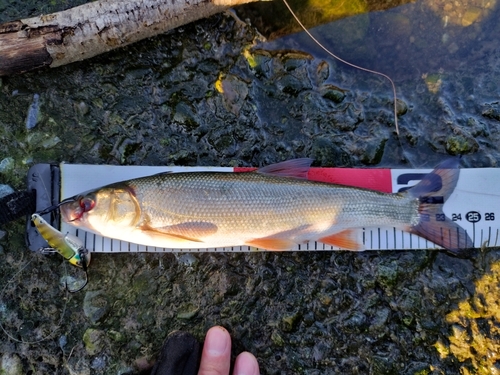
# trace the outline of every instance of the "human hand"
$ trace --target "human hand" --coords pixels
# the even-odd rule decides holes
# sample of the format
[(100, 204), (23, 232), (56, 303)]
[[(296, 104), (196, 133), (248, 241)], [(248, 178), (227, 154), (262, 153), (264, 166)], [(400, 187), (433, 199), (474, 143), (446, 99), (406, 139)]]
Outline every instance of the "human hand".
[[(229, 334), (225, 328), (218, 326), (213, 326), (207, 333), (202, 353), (200, 367), (197, 375), (229, 375), (230, 367), (231, 345), (231, 339)], [(260, 375), (258, 362), (254, 356), (248, 352), (243, 352), (236, 357), (232, 375)]]

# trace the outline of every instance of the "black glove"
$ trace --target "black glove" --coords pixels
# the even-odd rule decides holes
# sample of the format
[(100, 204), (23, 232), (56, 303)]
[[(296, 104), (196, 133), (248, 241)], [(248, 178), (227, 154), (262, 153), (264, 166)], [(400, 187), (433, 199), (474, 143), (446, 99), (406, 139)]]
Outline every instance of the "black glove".
[(151, 372), (151, 375), (197, 375), (200, 359), (200, 345), (196, 339), (189, 333), (181, 331), (175, 331), (169, 334), (162, 348), (157, 362), (154, 366)]

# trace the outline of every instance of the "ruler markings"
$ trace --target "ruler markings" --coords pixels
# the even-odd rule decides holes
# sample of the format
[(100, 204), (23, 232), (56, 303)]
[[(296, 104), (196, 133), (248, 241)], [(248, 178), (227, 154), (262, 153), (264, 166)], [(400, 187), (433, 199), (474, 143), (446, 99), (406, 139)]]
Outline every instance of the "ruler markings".
[[(495, 195), (491, 193), (500, 182), (500, 169), (487, 168), (461, 169), (461, 176), (455, 190), (444, 206), (444, 211), (447, 216), (463, 228), (471, 237), (475, 247), (481, 247), (484, 241), (489, 246), (500, 246), (500, 227), (498, 227), (496, 218), (500, 216), (500, 211), (495, 211), (494, 207), (500, 207), (500, 195)], [(169, 167), (139, 167), (107, 166), (90, 166), (93, 170), (92, 179), (89, 179), (88, 170), (89, 166), (61, 164), (62, 181), (61, 186), (61, 196), (64, 198), (111, 182), (148, 175), (172, 169)], [(360, 228), (361, 232), (359, 238), (366, 250), (375, 249), (409, 249), (440, 248), (434, 244), (414, 234), (401, 231), (399, 236), (397, 228)], [(144, 246), (117, 240), (104, 239), (100, 236), (73, 227), (64, 223), (60, 231), (73, 233), (82, 240), (89, 250), (97, 252), (136, 252), (140, 251), (169, 252), (173, 251), (192, 252), (201, 252), (201, 249), (167, 249), (159, 248), (149, 249)], [(430, 170), (393, 170), (390, 174), (394, 192), (414, 184)], [(337, 250), (336, 247), (311, 242), (296, 246), (294, 250), (304, 251), (317, 250)], [(232, 168), (203, 168), (175, 167), (173, 172), (206, 170), (229, 171)], [(203, 249), (203, 252), (229, 251), (233, 252), (244, 251), (254, 251), (247, 246), (219, 249)], [(355, 173), (368, 170), (352, 170), (342, 173)], [(399, 181), (405, 181), (405, 185), (398, 182), (398, 176), (404, 176)], [(393, 230), (393, 235), (389, 235), (389, 230)], [(415, 180), (408, 179), (408, 175)], [(388, 237), (393, 237), (391, 242)], [(97, 167), (97, 173), (93, 172)], [(330, 170), (327, 174), (333, 174)]]

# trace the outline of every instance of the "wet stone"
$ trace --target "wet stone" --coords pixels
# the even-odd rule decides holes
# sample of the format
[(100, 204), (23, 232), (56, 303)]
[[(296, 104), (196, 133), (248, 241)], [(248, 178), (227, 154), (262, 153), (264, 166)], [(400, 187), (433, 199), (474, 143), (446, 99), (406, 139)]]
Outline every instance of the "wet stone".
[(372, 359), (372, 370), (374, 374), (379, 374), (396, 375), (399, 373), (395, 367), (395, 366), (394, 362), (393, 364), (390, 358), (383, 357), (379, 356), (374, 356)]
[(306, 88), (303, 81), (298, 79), (295, 77), (291, 75), (287, 75), (277, 81), (277, 85), (280, 90), (284, 93), (289, 94), (293, 96), (296, 96), (302, 91)]
[(317, 138), (313, 145), (311, 154), (315, 161), (316, 162), (325, 167), (338, 167), (345, 166), (353, 164), (352, 163), (350, 155), (345, 152), (342, 148), (327, 138)]
[(65, 366), (67, 367), (70, 374), (73, 375), (91, 375), (91, 370), (89, 366), (86, 361), (82, 361), (81, 358), (80, 358), (73, 356), (68, 359), (68, 360)]
[(491, 104), (487, 104), (486, 103), (485, 108), (482, 113), (482, 116), (499, 121), (500, 121), (500, 107), (497, 103), (493, 103)]
[(85, 116), (89, 112), (89, 108), (87, 104), (84, 102), (82, 101), (74, 106), (77, 111), (81, 116)]
[(97, 354), (102, 351), (105, 344), (105, 335), (104, 331), (96, 329), (90, 328), (85, 331), (82, 339), (84, 343), (86, 351), (89, 355), (93, 355)]
[(402, 310), (403, 311), (410, 311), (414, 310), (418, 308), (420, 304), (421, 296), (417, 291), (407, 290), (405, 290), (402, 295), (398, 302), (398, 308)]
[(283, 347), (285, 344), (285, 342), (281, 335), (276, 331), (273, 331), (272, 335), (271, 333), (271, 339), (274, 344), (279, 347)]
[(424, 362), (413, 362), (408, 365), (408, 369), (407, 372), (408, 374), (417, 375), (431, 375), (432, 373), (429, 364)]
[(125, 339), (125, 335), (124, 335), (120, 332), (113, 330), (109, 330), (107, 333), (111, 340), (118, 342), (123, 342)]
[(196, 306), (189, 304), (186, 305), (181, 307), (178, 312), (177, 314), (177, 318), (183, 320), (189, 320), (195, 317), (199, 310)]
[(472, 138), (461, 136), (463, 135), (452, 135), (447, 138), (446, 143), (446, 151), (452, 155), (459, 155), (468, 154), (477, 151), (479, 147), (476, 140)]
[(378, 267), (377, 274), (377, 281), (382, 285), (386, 287), (393, 287), (397, 281), (398, 275), (398, 265), (394, 262), (388, 265), (383, 265), (383, 264)]
[(360, 159), (366, 164), (371, 165), (375, 165), (379, 163), (382, 159), (384, 152), (385, 146), (387, 142), (387, 139), (380, 139), (380, 142), (371, 142), (367, 144), (363, 154)]
[(5, 354), (1, 356), (0, 370), (0, 374), (5, 375), (23, 375), (23, 370), (20, 358), (15, 354)]
[(60, 348), (64, 350), (64, 349), (67, 344), (67, 336), (65, 335), (63, 335), (59, 337), (58, 343)]
[(155, 293), (157, 286), (154, 282), (154, 277), (152, 273), (148, 270), (140, 274), (133, 278), (132, 283), (132, 290), (136, 295), (141, 296), (148, 296)]
[(408, 111), (408, 104), (404, 101), (400, 99), (397, 99), (396, 106), (396, 111), (398, 116), (402, 116), (406, 114)]
[(105, 369), (106, 368), (107, 360), (105, 356), (96, 356), (92, 361), (90, 365), (91, 368), (97, 371), (101, 371)]
[(321, 87), (320, 91), (323, 97), (333, 102), (338, 104), (342, 102), (345, 98), (346, 96), (344, 91), (332, 85), (325, 85)]
[(300, 67), (304, 66), (306, 62), (302, 59), (291, 58), (287, 59), (286, 59), (284, 63), (285, 70), (290, 71), (292, 71)]
[(186, 253), (184, 254), (178, 255), (175, 253), (176, 258), (179, 264), (180, 264), (187, 267), (191, 267), (195, 266), (198, 262), (198, 258), (194, 255), (190, 253)]
[(272, 68), (272, 58), (269, 56), (257, 54), (253, 55), (255, 63), (254, 69), (257, 76), (271, 77), (273, 72), (271, 66)]
[(325, 61), (321, 61), (318, 65), (316, 71), (317, 79), (317, 83), (321, 83), (327, 80), (330, 74), (330, 68), (329, 64)]
[(26, 127), (28, 130), (32, 129), (36, 126), (40, 119), (40, 110), (39, 112), (40, 104), (40, 95), (36, 93), (33, 95), (33, 99), (31, 104), (29, 107), (27, 116), (26, 121)]
[(313, 312), (309, 312), (305, 314), (303, 319), (304, 323), (308, 326), (311, 326), (315, 321), (315, 317)]
[(320, 294), (319, 299), (320, 303), (324, 306), (328, 306), (332, 303), (332, 299), (331, 295), (325, 294)]
[(13, 169), (14, 167), (14, 158), (10, 157), (7, 157), (0, 161), (0, 173), (4, 173), (9, 171)]
[(378, 310), (375, 314), (375, 315), (371, 320), (370, 324), (370, 328), (369, 328), (371, 332), (383, 332), (387, 321), (389, 317), (390, 313), (390, 309), (386, 308), (382, 308), (384, 309)]
[(198, 125), (195, 112), (191, 106), (184, 102), (180, 102), (175, 109), (175, 114), (173, 118), (174, 121), (184, 125), (187, 130), (194, 130)]
[(313, 359), (318, 362), (319, 361), (323, 360), (327, 352), (329, 351), (330, 347), (324, 343), (322, 342), (320, 342), (313, 346), (313, 351), (312, 356), (313, 354)]
[[(2, 184), (0, 184), (0, 198), (8, 195), (14, 193), (14, 189), (8, 185)], [(4, 232), (2, 236), (2, 234), (0, 231), (0, 240), (5, 234)]]
[(102, 291), (87, 291), (84, 298), (83, 305), (83, 310), (85, 315), (92, 323), (96, 323), (104, 320), (109, 312), (109, 303), (107, 299)]
[(350, 331), (362, 331), (367, 327), (367, 323), (368, 321), (366, 315), (358, 311), (355, 311), (345, 322), (345, 327)]
[(224, 100), (224, 105), (228, 111), (234, 113), (232, 114), (238, 115), (241, 109), (244, 104), (249, 92), (247, 83), (244, 82), (233, 75), (229, 75), (221, 81), (221, 86), (220, 90)]
[(303, 315), (298, 312), (292, 314), (284, 316), (281, 320), (280, 325), (281, 329), (285, 332), (290, 332), (295, 330), (298, 324), (301, 320), (302, 316)]

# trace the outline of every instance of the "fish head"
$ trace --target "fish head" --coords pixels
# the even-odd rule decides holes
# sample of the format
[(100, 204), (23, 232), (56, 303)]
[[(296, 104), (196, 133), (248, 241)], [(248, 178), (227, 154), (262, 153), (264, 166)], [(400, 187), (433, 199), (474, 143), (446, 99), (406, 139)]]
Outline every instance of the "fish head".
[(60, 209), (63, 220), (72, 225), (88, 229), (95, 232), (105, 234), (107, 227), (121, 228), (125, 229), (136, 225), (140, 218), (141, 213), (139, 204), (132, 190), (126, 186), (119, 186), (113, 185), (76, 196), (61, 204)]

